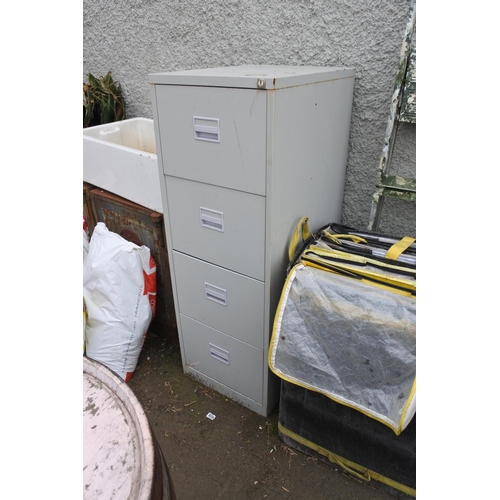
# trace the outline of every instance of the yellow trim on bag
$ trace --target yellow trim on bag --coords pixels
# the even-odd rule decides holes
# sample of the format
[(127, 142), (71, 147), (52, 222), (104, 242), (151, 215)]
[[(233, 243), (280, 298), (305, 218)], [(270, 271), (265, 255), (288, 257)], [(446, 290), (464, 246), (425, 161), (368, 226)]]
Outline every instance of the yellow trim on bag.
[(398, 242), (392, 245), (387, 252), (385, 257), (393, 260), (397, 260), (400, 255), (416, 241), (417, 239), (406, 236)]
[(322, 233), (325, 237), (336, 243), (340, 245), (342, 245), (342, 243), (341, 239), (347, 239), (351, 240), (356, 243), (363, 243), (367, 244), (367, 241), (363, 238), (359, 236), (355, 235), (345, 234), (333, 234), (329, 233), (325, 230), (323, 230)]
[(313, 450), (325, 457), (331, 462), (337, 464), (349, 473), (360, 479), (368, 482), (372, 479), (380, 482), (395, 489), (416, 498), (416, 489), (409, 487), (357, 464), (330, 451), (306, 439), (290, 430), (286, 428), (278, 421), (278, 430), (282, 433), (300, 444)]
[(416, 377), (411, 387), (411, 389), (406, 402), (404, 406), (399, 425), (399, 431), (402, 432), (402, 423), (405, 421), (408, 410), (412, 400), (413, 400), (416, 390)]
[(291, 262), (297, 250), (300, 240), (303, 242), (309, 238), (310, 234), (308, 226), (308, 222), (309, 218), (304, 216), (299, 222), (296, 227), (293, 234), (292, 238), (290, 242), (288, 253), (289, 257), (289, 261)]
[(310, 252), (316, 253), (320, 255), (336, 257), (337, 258), (350, 261), (361, 264), (370, 264), (375, 265), (396, 273), (400, 271), (404, 273), (411, 273), (416, 275), (416, 269), (409, 268), (400, 266), (396, 264), (390, 264), (366, 257), (318, 246), (312, 244), (306, 249), (305, 249), (302, 255), (305, 255)]
[(313, 262), (330, 270), (344, 270), (358, 276), (363, 276), (385, 282), (383, 283), (391, 284), (405, 288), (409, 290), (416, 290), (416, 284), (415, 280), (393, 275), (379, 271), (357, 266), (353, 264), (331, 261), (327, 259), (323, 259), (321, 256), (311, 255), (308, 253), (304, 253), (302, 257), (304, 262)]
[[(405, 296), (415, 298), (411, 291), (406, 292), (406, 291), (394, 288), (393, 286), (380, 284), (381, 283), (375, 283), (362, 277), (358, 280), (365, 284), (387, 290), (388, 291)], [(324, 271), (342, 275), (334, 269), (329, 268), (312, 261), (304, 260), (302, 264), (319, 269)], [(379, 279), (384, 281), (387, 283), (394, 283), (398, 286), (403, 287), (407, 289), (416, 291), (416, 285), (406, 285), (400, 281), (396, 281), (388, 279), (379, 275), (374, 275)], [(345, 271), (348, 271), (347, 267)]]

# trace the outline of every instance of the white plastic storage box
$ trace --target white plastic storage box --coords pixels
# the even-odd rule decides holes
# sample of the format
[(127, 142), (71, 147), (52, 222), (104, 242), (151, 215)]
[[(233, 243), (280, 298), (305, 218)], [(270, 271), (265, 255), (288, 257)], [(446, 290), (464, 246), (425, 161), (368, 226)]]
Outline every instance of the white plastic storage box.
[(280, 66), (242, 66), (150, 74), (161, 192), (166, 214), (165, 223), (177, 321), (184, 372), (266, 417), (279, 401), (279, 379), (268, 370), (267, 360), (272, 322), (286, 276), (288, 243), (298, 222), (306, 214), (320, 226), (332, 221), (340, 221), (348, 145), (354, 77), (354, 69)]
[(83, 129), (83, 180), (95, 186), (108, 191), (159, 213), (163, 212), (159, 182), (157, 159), (153, 120), (145, 118), (135, 118)]

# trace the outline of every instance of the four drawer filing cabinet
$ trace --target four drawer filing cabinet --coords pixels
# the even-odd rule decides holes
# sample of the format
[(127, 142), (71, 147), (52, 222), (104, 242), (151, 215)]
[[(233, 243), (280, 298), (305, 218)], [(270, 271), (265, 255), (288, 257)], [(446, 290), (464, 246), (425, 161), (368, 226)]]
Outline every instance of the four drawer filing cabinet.
[(158, 161), (174, 300), (184, 373), (266, 417), (279, 401), (279, 380), (268, 370), (267, 355), (274, 316), (286, 276), (289, 242), (298, 221), (308, 215), (313, 229), (333, 221), (340, 222), (353, 92), (354, 70), (349, 68), (278, 66), (265, 65), (215, 68), (150, 74)]

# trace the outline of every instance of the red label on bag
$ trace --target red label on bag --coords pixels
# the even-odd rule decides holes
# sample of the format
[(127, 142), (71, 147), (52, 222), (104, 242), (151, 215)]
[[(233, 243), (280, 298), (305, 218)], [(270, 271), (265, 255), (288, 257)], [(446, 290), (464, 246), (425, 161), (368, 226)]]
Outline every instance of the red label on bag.
[(143, 295), (148, 295), (149, 302), (152, 310), (152, 318), (156, 317), (155, 316), (156, 310), (156, 265), (154, 260), (152, 256), (150, 256), (150, 263), (149, 261), (150, 269), (150, 274), (147, 274), (143, 269), (144, 285), (144, 291)]
[(155, 271), (150, 274), (148, 274), (144, 271), (143, 270), (144, 282), (144, 291), (143, 295), (145, 295), (149, 293), (153, 293), (156, 294), (156, 271)]
[(151, 271), (156, 271), (156, 264), (152, 256), (150, 254), (150, 259), (149, 266)]

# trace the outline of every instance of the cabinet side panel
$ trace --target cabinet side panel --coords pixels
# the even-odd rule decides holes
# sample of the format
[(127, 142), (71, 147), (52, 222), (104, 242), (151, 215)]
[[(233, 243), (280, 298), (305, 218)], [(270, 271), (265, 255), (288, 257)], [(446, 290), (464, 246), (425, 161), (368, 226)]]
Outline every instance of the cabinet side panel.
[[(267, 353), (276, 310), (285, 280), (288, 261), (288, 246), (296, 225), (303, 216), (309, 216), (309, 228), (314, 231), (319, 227), (333, 221), (340, 222), (342, 206), (353, 93), (354, 77), (294, 87), (268, 92), (267, 128), (268, 133), (267, 160), (266, 235), (266, 293), (265, 356), (267, 365)], [(279, 391), (279, 379), (268, 369), (264, 375), (265, 400), (269, 411), (275, 404)]]
[(274, 313), (286, 275), (286, 267), (288, 263), (288, 245), (298, 221), (304, 216), (309, 216), (309, 227), (312, 231), (329, 222), (340, 222), (342, 206), (353, 93), (353, 77), (275, 91), (267, 99), (274, 99), (270, 133), (273, 144), (271, 163), (268, 178), (268, 196), (267, 205), (269, 217), (267, 223), (268, 253), (267, 257), (270, 264), (271, 306), (270, 323), (274, 318)]

